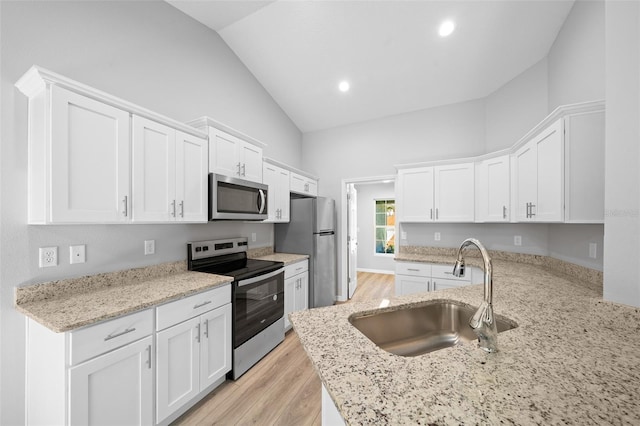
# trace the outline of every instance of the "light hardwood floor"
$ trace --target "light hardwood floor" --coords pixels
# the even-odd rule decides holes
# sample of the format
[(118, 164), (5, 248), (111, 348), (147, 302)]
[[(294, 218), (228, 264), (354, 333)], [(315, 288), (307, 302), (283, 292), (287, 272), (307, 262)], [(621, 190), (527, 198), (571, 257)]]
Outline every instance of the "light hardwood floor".
[[(251, 369), (236, 381), (228, 380), (173, 423), (180, 426), (203, 425), (321, 425), (321, 384), (293, 329), (287, 333), (284, 341)], [(388, 298), (394, 295), (394, 275), (388, 275), (358, 272), (358, 286), (351, 302)]]

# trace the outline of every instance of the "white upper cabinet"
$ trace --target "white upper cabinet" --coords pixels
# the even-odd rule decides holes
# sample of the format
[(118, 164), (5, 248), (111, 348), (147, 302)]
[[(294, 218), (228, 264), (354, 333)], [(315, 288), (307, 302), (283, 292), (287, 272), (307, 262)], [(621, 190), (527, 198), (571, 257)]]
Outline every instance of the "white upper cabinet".
[(434, 169), (434, 192), (435, 220), (443, 222), (474, 222), (474, 163), (461, 163), (453, 165), (437, 166)]
[(142, 117), (133, 116), (133, 191), (132, 206), (133, 220), (137, 222), (169, 222), (174, 221), (207, 222), (207, 140), (178, 131), (172, 128)]
[(209, 127), (209, 170), (210, 172), (262, 183), (262, 148), (247, 142), (235, 136), (214, 127)]
[(29, 99), (29, 224), (129, 223), (133, 220), (151, 222), (174, 220), (172, 207), (166, 206), (175, 200), (177, 220), (206, 221), (207, 144), (206, 135), (191, 127), (47, 70), (34, 66), (15, 84)]
[(398, 174), (397, 197), (397, 208), (399, 221), (412, 222), (430, 222), (434, 220), (433, 210), (434, 208), (433, 189), (434, 185), (434, 174), (433, 167), (420, 167), (422, 168), (403, 169), (399, 170)]
[(29, 185), (29, 223), (35, 224), (58, 223), (116, 223), (130, 220), (129, 176), (130, 122), (129, 113), (57, 86), (53, 87), (30, 100)]
[(287, 170), (272, 164), (265, 162), (263, 166), (263, 183), (268, 185), (268, 198), (267, 202), (268, 210), (268, 218), (266, 222), (289, 222), (290, 210), (290, 172)]
[(563, 119), (559, 119), (536, 136), (514, 153), (516, 220), (522, 222), (526, 221), (543, 222), (562, 222), (564, 218), (564, 174)]
[(318, 183), (316, 179), (312, 178), (293, 172), (291, 172), (290, 177), (290, 191), (299, 194), (306, 195), (314, 197), (318, 195)]
[(476, 222), (508, 222), (510, 219), (510, 159), (509, 155), (503, 155), (497, 157), (484, 160), (476, 164)]
[(399, 221), (406, 222), (466, 222), (474, 220), (474, 163), (462, 163), (460, 164), (401, 169), (398, 174), (397, 196)]

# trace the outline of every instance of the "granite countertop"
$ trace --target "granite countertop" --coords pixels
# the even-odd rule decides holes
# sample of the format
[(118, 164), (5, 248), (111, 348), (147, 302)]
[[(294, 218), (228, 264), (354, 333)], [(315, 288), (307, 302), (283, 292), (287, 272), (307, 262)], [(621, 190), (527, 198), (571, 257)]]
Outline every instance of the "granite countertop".
[(256, 257), (255, 259), (272, 261), (276, 261), (283, 262), (285, 266), (305, 260), (309, 258), (309, 255), (294, 254), (282, 253), (272, 253), (272, 254)]
[(159, 265), (65, 280), (56, 281), (16, 288), (15, 309), (55, 332), (65, 332), (124, 315), (232, 282), (233, 277), (187, 271), (185, 261)]
[[(319, 376), (347, 424), (552, 424), (640, 424), (640, 400), (637, 395), (640, 378), (640, 309), (602, 301), (602, 285), (563, 274), (544, 266), (493, 259), (495, 315), (517, 322), (518, 327), (498, 334), (499, 353), (487, 354), (472, 342), (414, 357), (397, 356), (380, 349), (350, 324), (348, 319), (351, 314), (418, 304), (437, 299), (455, 300), (478, 307), (483, 297), (482, 284), (393, 298), (387, 308), (379, 308), (380, 301), (345, 304), (292, 313), (290, 317), (296, 331)], [(453, 257), (435, 253), (430, 255), (410, 254), (398, 256), (398, 260), (453, 264)]]

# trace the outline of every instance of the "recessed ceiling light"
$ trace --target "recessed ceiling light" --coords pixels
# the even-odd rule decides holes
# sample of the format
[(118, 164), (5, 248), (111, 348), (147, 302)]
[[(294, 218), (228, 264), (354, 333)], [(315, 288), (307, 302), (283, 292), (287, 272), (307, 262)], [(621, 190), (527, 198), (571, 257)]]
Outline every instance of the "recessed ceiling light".
[(343, 81), (341, 82), (340, 82), (338, 87), (341, 92), (345, 92), (349, 91), (350, 87), (350, 85), (348, 81)]
[(442, 37), (446, 37), (450, 35), (454, 30), (455, 29), (455, 25), (453, 21), (449, 20), (447, 20), (442, 23), (439, 28), (439, 35)]

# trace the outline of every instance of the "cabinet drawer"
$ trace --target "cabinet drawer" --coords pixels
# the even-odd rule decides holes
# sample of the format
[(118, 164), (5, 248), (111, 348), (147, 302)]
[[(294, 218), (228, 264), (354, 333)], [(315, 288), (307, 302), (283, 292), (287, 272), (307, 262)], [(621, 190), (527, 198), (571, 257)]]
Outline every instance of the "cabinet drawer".
[(442, 278), (450, 280), (469, 282), (471, 281), (471, 267), (465, 267), (465, 274), (461, 277), (457, 277), (453, 275), (453, 264), (449, 265), (432, 265), (432, 278)]
[(304, 261), (297, 262), (286, 266), (285, 269), (285, 279), (308, 271), (308, 260), (304, 260)]
[(70, 332), (70, 364), (75, 365), (101, 354), (105, 353), (149, 335), (153, 333), (153, 313), (151, 308), (143, 311), (108, 321), (76, 331)]
[(159, 306), (156, 309), (156, 332), (176, 324), (231, 302), (231, 284), (226, 284), (219, 287)]
[(429, 264), (413, 262), (397, 262), (395, 270), (396, 274), (416, 276), (429, 277), (431, 276), (431, 270), (432, 266)]

